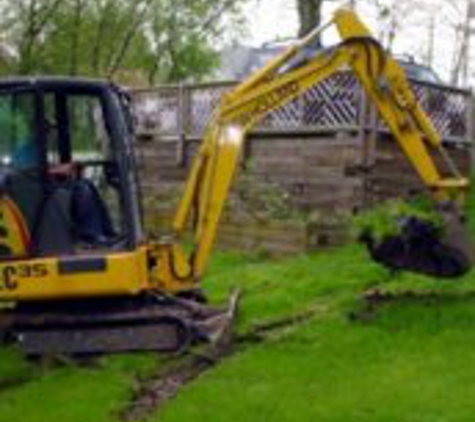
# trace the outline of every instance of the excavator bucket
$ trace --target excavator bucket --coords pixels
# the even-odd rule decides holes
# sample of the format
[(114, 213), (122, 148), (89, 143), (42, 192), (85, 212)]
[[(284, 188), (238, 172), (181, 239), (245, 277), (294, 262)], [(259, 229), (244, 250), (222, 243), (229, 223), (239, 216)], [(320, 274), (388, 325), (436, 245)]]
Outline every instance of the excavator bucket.
[(155, 351), (169, 353), (177, 353), (186, 351), (195, 344), (206, 343), (214, 345), (226, 344), (230, 342), (240, 293), (236, 291), (231, 294), (226, 306), (216, 307), (180, 298), (150, 295), (140, 298), (108, 301), (59, 303), (37, 306), (21, 306), (11, 311), (10, 316), (6, 310), (0, 320), (0, 330), (4, 335), (5, 341), (11, 340), (18, 344), (24, 353), (29, 356), (84, 355), (141, 351)]
[(439, 278), (454, 278), (461, 277), (469, 271), (475, 261), (474, 249), (463, 220), (456, 208), (449, 207), (439, 210), (443, 224), (441, 229), (430, 222), (414, 217), (405, 217), (399, 222), (400, 230), (398, 234), (385, 237), (377, 242), (369, 232), (360, 237), (362, 241), (366, 245), (373, 260), (394, 271), (403, 270), (420, 273)]

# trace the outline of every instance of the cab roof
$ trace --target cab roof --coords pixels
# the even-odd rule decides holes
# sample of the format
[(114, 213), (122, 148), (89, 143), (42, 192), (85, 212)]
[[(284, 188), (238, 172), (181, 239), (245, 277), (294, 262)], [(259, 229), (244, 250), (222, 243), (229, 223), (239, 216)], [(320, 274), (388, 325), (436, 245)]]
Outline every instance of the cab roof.
[(34, 89), (59, 91), (80, 90), (97, 90), (110, 89), (116, 86), (112, 82), (104, 80), (98, 79), (79, 77), (47, 76), (16, 76), (14, 77), (0, 78), (0, 91), (7, 91), (11, 89)]

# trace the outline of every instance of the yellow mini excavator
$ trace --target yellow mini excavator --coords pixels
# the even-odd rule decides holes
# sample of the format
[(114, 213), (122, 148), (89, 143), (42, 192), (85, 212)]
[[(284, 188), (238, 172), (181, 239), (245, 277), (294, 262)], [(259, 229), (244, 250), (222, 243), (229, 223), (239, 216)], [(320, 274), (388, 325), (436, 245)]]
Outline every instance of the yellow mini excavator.
[[(65, 78), (13, 78), (0, 81), (0, 313), (0, 329), (5, 339), (17, 341), (28, 354), (95, 353), (140, 350), (180, 350), (197, 341), (214, 341), (228, 331), (238, 300), (234, 294), (226, 308), (212, 307), (191, 299), (196, 296), (210, 256), (224, 202), (228, 193), (246, 134), (271, 111), (285, 104), (341, 69), (351, 70), (379, 111), (394, 138), (449, 221), (460, 223), (460, 208), (469, 185), (444, 152), (440, 137), (416, 100), (403, 72), (350, 9), (338, 10), (330, 23), (314, 31), (224, 96), (209, 125), (194, 163), (174, 220), (172, 236), (152, 241), (143, 233), (141, 204), (133, 150), (134, 133), (128, 98), (119, 88), (107, 82)], [(448, 244), (434, 237), (421, 248), (410, 246), (413, 229), (406, 229), (405, 239), (385, 245), (370, 244), (373, 257), (390, 266), (428, 272), (435, 275), (453, 276), (462, 274), (470, 268), (470, 253), (464, 246)], [(335, 25), (342, 39), (338, 45), (322, 50), (313, 49), (317, 35), (331, 24)], [(444, 178), (430, 155), (430, 150), (438, 152), (448, 163), (453, 175)], [(191, 248), (183, 248), (180, 239), (190, 220), (194, 236)], [(408, 250), (428, 256), (428, 265), (418, 268), (412, 264)], [(424, 228), (416, 227), (416, 237), (424, 237)]]

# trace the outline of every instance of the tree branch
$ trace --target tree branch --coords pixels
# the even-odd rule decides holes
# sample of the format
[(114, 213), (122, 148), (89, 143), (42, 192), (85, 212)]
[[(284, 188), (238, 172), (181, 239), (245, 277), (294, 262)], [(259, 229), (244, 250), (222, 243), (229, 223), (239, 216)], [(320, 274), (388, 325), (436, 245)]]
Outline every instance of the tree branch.
[[(142, 2), (138, 2), (134, 9), (134, 13), (135, 19), (133, 19), (131, 24), (123, 39), (122, 43), (117, 51), (110, 67), (107, 73), (107, 78), (112, 78), (117, 71), (120, 67), (123, 60), (131, 44), (137, 30), (143, 22), (153, 0), (145, 0)], [(141, 6), (142, 4), (143, 8), (140, 12), (138, 10)]]

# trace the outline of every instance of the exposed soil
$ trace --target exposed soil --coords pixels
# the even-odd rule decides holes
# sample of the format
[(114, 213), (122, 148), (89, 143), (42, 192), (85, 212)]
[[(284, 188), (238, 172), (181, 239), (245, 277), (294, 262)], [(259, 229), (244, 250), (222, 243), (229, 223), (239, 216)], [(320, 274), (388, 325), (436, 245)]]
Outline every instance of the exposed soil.
[(468, 299), (475, 299), (475, 292), (457, 293), (429, 291), (421, 292), (422, 291), (405, 290), (397, 292), (389, 292), (375, 288), (365, 292), (362, 298), (361, 306), (357, 309), (350, 312), (348, 316), (350, 320), (362, 322), (367, 322), (376, 318), (378, 313), (382, 308), (391, 304), (409, 304), (414, 303), (425, 304), (440, 303), (441, 301), (450, 302), (466, 301)]
[(236, 337), (233, 341), (209, 346), (200, 353), (195, 353), (183, 358), (178, 358), (175, 363), (170, 365), (169, 369), (154, 377), (137, 381), (137, 385), (132, 399), (128, 405), (120, 414), (121, 419), (128, 422), (144, 420), (153, 413), (157, 412), (162, 406), (172, 399), (186, 386), (206, 371), (216, 366), (224, 359), (242, 350), (243, 346), (253, 343), (265, 341), (269, 335), (278, 333), (309, 321), (317, 312), (313, 310), (267, 323), (253, 326), (247, 333)]
[(139, 383), (133, 398), (126, 409), (120, 415), (122, 420), (127, 421), (131, 421), (144, 420), (153, 412), (171, 399), (175, 397), (181, 388), (189, 383), (211, 367), (215, 366), (224, 355), (211, 357), (205, 354), (193, 356), (182, 363), (166, 371), (155, 378), (143, 380)]

